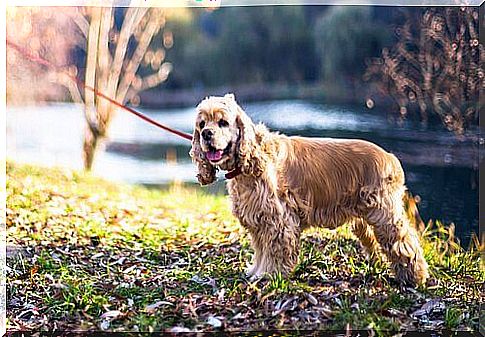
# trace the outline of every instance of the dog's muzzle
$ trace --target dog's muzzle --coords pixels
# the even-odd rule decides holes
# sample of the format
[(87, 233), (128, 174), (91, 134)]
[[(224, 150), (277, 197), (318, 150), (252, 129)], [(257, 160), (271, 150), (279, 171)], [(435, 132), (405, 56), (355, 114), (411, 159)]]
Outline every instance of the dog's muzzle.
[(221, 160), (225, 155), (229, 155), (232, 146), (232, 142), (229, 142), (225, 149), (217, 149), (211, 145), (208, 144), (208, 151), (205, 152), (205, 155), (208, 160), (212, 162), (217, 162)]

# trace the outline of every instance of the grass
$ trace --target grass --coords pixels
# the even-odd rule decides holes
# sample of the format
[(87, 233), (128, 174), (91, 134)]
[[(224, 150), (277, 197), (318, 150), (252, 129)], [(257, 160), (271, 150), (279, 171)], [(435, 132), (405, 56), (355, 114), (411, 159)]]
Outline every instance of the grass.
[(484, 299), (482, 291), (485, 275), (480, 259), (483, 248), (475, 237), (469, 249), (462, 249), (454, 237), (453, 226), (445, 226), (438, 222), (428, 225), (423, 234), (423, 246), (436, 285), (416, 290), (397, 286), (387, 265), (380, 261), (369, 263), (348, 228), (344, 226), (335, 231), (313, 229), (304, 235), (299, 265), (289, 279), (276, 275), (251, 283), (243, 274), (252, 254), (246, 234), (232, 215), (227, 197), (204, 194), (203, 190), (178, 186), (162, 191), (135, 186), (113, 184), (84, 173), (9, 163), (7, 167), (7, 308), (8, 330), (108, 330), (112, 331), (255, 330), (278, 329), (304, 330), (317, 329), (374, 329), (377, 333), (413, 329), (442, 329), (477, 330), (479, 323), (479, 303)]

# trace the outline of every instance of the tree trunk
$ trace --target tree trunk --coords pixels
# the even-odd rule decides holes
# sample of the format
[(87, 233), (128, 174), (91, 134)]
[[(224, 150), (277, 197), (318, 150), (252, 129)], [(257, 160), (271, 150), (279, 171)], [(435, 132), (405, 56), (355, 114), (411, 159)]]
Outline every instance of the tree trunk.
[[(107, 136), (109, 125), (116, 110), (115, 106), (106, 100), (98, 97), (88, 88), (95, 88), (109, 97), (123, 104), (139, 90), (144, 89), (144, 78), (135, 76), (153, 37), (164, 23), (163, 12), (140, 8), (131, 7), (127, 9), (119, 34), (115, 34), (116, 40), (114, 55), (110, 53), (110, 31), (113, 25), (114, 11), (112, 7), (91, 7), (89, 27), (87, 33), (87, 54), (85, 80), (86, 87), (84, 94), (86, 127), (84, 132), (83, 153), (84, 169), (90, 170), (99, 147)], [(145, 77), (150, 77), (150, 86), (154, 86), (164, 81), (168, 75), (169, 65), (163, 64), (155, 73)], [(127, 57), (129, 43), (137, 27), (145, 17), (146, 21), (137, 42), (137, 46), (132, 56)], [(141, 83), (129, 96), (128, 92), (132, 86), (134, 79), (138, 79)], [(127, 63), (126, 70), (123, 66)]]
[[(84, 106), (86, 124), (84, 136), (83, 151), (84, 168), (87, 170), (91, 169), (98, 141), (99, 133), (99, 121), (96, 110), (96, 98), (94, 93), (85, 87), (85, 108)], [(93, 7), (91, 13), (91, 18), (88, 35), (87, 44), (87, 56), (85, 82), (86, 86), (93, 88), (96, 88), (96, 75), (97, 53), (99, 37), (99, 33), (101, 12), (101, 8)]]
[(91, 170), (94, 159), (99, 143), (99, 135), (91, 128), (88, 125), (85, 129), (83, 147), (83, 158), (84, 168), (89, 171)]

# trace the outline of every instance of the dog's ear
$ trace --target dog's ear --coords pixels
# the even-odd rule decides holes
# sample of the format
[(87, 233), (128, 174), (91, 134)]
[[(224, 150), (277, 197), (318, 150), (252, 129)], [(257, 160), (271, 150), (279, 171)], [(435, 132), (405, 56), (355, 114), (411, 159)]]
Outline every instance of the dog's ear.
[(263, 170), (262, 164), (261, 151), (256, 135), (255, 127), (252, 121), (239, 105), (237, 105), (237, 113), (236, 122), (239, 129), (240, 135), (238, 154), (242, 173), (249, 175), (260, 176)]
[(192, 141), (192, 147), (189, 153), (193, 160), (196, 164), (198, 169), (197, 179), (201, 185), (207, 185), (213, 183), (216, 179), (216, 175), (217, 169), (206, 159), (201, 147), (200, 142), (200, 133), (195, 126)]

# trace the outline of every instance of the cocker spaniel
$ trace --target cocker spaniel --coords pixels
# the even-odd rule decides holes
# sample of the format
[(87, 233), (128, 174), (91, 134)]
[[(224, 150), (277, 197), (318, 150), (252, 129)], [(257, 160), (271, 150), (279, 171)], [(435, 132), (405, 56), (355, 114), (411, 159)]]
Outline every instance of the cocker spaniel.
[(351, 222), (353, 231), (370, 255), (383, 252), (391, 264), (399, 281), (413, 285), (424, 284), (428, 276), (428, 266), (415, 228), (410, 223), (404, 210), (405, 182), (404, 173), (398, 158), (374, 144), (364, 140), (348, 139), (290, 137), (270, 131), (262, 124), (255, 125), (237, 103), (233, 94), (228, 94), (223, 97), (207, 97), (197, 107), (197, 114), (190, 154), (198, 167), (198, 180), (202, 186), (216, 181), (216, 173), (219, 169), (227, 171), (227, 186), (232, 202), (232, 211), (249, 233), (254, 251), (253, 262), (248, 274), (253, 277), (259, 277), (266, 273), (280, 272), (285, 275), (289, 274), (298, 262), (301, 231), (311, 226), (334, 228)]

